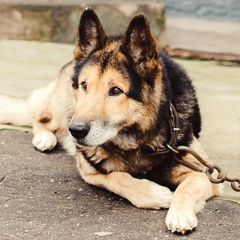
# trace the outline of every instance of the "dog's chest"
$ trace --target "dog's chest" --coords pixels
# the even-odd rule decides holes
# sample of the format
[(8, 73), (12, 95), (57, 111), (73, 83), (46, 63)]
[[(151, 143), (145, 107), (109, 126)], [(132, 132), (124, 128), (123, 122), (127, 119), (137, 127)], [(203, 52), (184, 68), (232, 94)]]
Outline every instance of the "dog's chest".
[(166, 175), (161, 172), (169, 172), (169, 164), (165, 164), (169, 162), (167, 157), (153, 157), (145, 156), (139, 149), (124, 151), (120, 149), (114, 148), (105, 149), (98, 146), (94, 151), (89, 149), (89, 150), (82, 151), (84, 158), (97, 170), (102, 173), (109, 173), (114, 171), (127, 172), (136, 177), (143, 178), (149, 178), (153, 172), (158, 172), (158, 182), (160, 182), (163, 175)]

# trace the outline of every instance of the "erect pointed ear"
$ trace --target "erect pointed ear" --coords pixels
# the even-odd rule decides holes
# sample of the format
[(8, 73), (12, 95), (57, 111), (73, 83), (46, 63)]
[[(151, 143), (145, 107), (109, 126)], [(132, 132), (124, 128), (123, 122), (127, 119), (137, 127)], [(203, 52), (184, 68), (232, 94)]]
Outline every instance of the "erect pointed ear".
[(89, 7), (83, 11), (83, 12), (79, 22), (78, 29), (78, 35), (74, 52), (74, 56), (76, 61), (78, 61), (87, 56), (92, 52), (102, 48), (104, 47), (107, 37), (99, 20), (95, 12)]
[(142, 14), (140, 14), (133, 18), (128, 27), (124, 37), (124, 42), (121, 49), (125, 54), (129, 54), (133, 58), (134, 62), (142, 68), (144, 68), (150, 64), (147, 64), (153, 61), (151, 60), (158, 60), (159, 55), (156, 41), (151, 32), (148, 20), (145, 15), (141, 13)]

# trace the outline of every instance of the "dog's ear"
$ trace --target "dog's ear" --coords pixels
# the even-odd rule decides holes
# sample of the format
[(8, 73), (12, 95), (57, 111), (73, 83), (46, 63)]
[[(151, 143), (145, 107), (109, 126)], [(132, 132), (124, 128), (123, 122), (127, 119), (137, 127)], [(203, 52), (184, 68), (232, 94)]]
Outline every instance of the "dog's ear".
[(145, 15), (141, 13), (142, 14), (140, 14), (133, 18), (128, 27), (124, 37), (124, 42), (121, 48), (124, 53), (126, 54), (130, 54), (136, 64), (142, 68), (146, 68), (152, 60), (158, 60), (159, 55), (156, 41), (151, 32), (148, 20)]
[(76, 61), (78, 61), (85, 57), (86, 57), (91, 53), (95, 51), (104, 47), (107, 37), (99, 20), (95, 12), (89, 7), (83, 11), (83, 12), (79, 22), (78, 29), (78, 35), (74, 52), (74, 56)]

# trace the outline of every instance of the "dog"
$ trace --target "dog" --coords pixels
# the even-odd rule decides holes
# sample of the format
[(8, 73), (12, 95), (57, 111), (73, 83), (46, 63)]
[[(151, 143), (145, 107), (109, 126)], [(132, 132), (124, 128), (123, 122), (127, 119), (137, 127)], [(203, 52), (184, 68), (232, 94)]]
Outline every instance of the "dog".
[[(132, 19), (123, 36), (107, 36), (95, 12), (89, 7), (83, 11), (78, 28), (78, 34), (74, 51), (74, 59), (62, 68), (57, 79), (45, 88), (34, 91), (25, 102), (16, 98), (1, 95), (1, 113), (0, 122), (18, 125), (33, 125), (33, 145), (41, 151), (52, 150), (59, 141), (68, 153), (76, 157), (78, 171), (83, 179), (88, 183), (108, 190), (127, 199), (136, 207), (154, 209), (169, 208), (166, 218), (166, 226), (171, 232), (184, 233), (191, 231), (197, 227), (197, 221), (196, 214), (202, 209), (207, 199), (221, 194), (221, 185), (212, 184), (204, 173), (194, 171), (176, 161), (174, 157), (174, 150), (176, 146), (182, 145), (190, 147), (206, 159), (207, 157), (198, 139), (201, 128), (201, 120), (199, 107), (194, 88), (191, 81), (183, 69), (164, 53), (160, 53), (155, 39), (151, 32), (148, 20), (144, 14), (139, 14)], [(185, 160), (198, 165), (202, 169), (206, 169), (191, 155), (187, 153), (180, 156)]]

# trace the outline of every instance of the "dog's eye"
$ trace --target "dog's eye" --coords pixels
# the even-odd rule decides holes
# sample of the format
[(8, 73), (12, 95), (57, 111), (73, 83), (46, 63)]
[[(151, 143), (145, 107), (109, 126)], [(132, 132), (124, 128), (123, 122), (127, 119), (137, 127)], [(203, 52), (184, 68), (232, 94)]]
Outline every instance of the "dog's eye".
[(114, 87), (110, 89), (109, 94), (111, 96), (117, 96), (123, 93), (123, 92), (120, 88), (116, 87)]
[(83, 91), (86, 91), (87, 89), (87, 83), (86, 82), (82, 82), (81, 85)]

